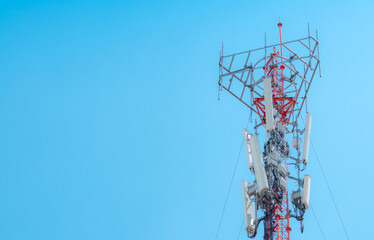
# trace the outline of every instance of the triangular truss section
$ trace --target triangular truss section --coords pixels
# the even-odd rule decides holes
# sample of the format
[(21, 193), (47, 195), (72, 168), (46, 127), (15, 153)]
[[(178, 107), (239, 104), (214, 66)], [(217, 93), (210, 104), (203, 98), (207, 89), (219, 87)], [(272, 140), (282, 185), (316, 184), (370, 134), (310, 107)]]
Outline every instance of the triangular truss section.
[[(320, 63), (319, 56), (318, 34), (316, 38), (309, 35), (308, 37), (269, 46), (264, 47), (229, 55), (224, 55), (222, 50), (219, 64), (220, 68), (219, 79), (219, 84), (220, 90), (224, 89), (235, 97), (254, 112), (258, 114), (264, 125), (266, 117), (264, 110), (263, 82), (265, 77), (272, 77), (273, 99), (277, 118), (286, 125), (293, 126), (287, 130), (293, 131), (297, 123), (298, 118), (305, 101), (311, 83)], [(280, 50), (283, 54), (278, 54)]]

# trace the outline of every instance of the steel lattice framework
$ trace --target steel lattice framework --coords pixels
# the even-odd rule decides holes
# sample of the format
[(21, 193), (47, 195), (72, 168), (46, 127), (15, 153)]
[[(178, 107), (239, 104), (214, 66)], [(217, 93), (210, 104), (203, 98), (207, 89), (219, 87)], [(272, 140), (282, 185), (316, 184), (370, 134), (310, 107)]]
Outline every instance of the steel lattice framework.
[[(264, 91), (266, 78), (270, 78), (271, 84), (271, 91), (275, 125), (274, 129), (266, 131), (266, 140), (263, 155), (266, 177), (269, 188), (264, 194), (260, 193), (255, 181), (254, 185), (257, 189), (257, 193), (250, 192), (249, 187), (244, 188), (248, 198), (255, 197), (256, 201), (256, 212), (260, 207), (263, 212), (263, 217), (256, 219), (252, 230), (247, 230), (249, 237), (255, 238), (260, 221), (264, 223), (264, 240), (290, 240), (290, 216), (301, 222), (301, 228), (303, 232), (303, 215), (308, 207), (299, 196), (304, 183), (300, 176), (301, 172), (305, 169), (308, 160), (301, 159), (301, 151), (300, 140), (304, 130), (299, 129), (298, 120), (307, 101), (307, 97), (312, 81), (320, 63), (319, 52), (318, 31), (315, 37), (311, 36), (308, 25), (308, 37), (282, 43), (282, 24), (278, 23), (280, 42), (274, 45), (267, 46), (265, 34), (265, 46), (260, 48), (229, 55), (223, 55), (223, 46), (219, 62), (219, 96), (223, 88), (251, 110), (251, 120), (253, 112), (259, 117), (260, 124), (255, 124), (254, 128), (257, 135), (257, 127), (266, 126), (266, 108)], [(289, 193), (287, 185), (288, 178), (297, 182), (298, 189), (292, 193), (293, 212), (289, 207)], [(294, 165), (297, 176), (291, 176), (290, 172), (285, 173), (279, 170), (279, 165), (286, 166)], [(293, 157), (286, 139), (286, 134), (291, 134), (294, 138), (293, 145), (296, 156)], [(253, 170), (251, 164), (249, 169)]]
[[(266, 36), (264, 47), (225, 56), (222, 49), (219, 65), (220, 69), (219, 78), (219, 88), (227, 91), (253, 111), (260, 115), (261, 122), (264, 123), (264, 111), (263, 80), (265, 75), (271, 75), (279, 85), (278, 89), (274, 88), (275, 96), (275, 100), (280, 108), (278, 114), (283, 117), (282, 121), (292, 125), (292, 132), (296, 125), (300, 112), (304, 105), (311, 83), (319, 65), (319, 51), (318, 36), (315, 38), (309, 34), (307, 37), (282, 43), (266, 46)], [(301, 102), (298, 108), (294, 108), (296, 102), (300, 102), (301, 98)], [(274, 50), (281, 49), (281, 54)], [(288, 70), (289, 74), (282, 74)], [(278, 25), (280, 30), (282, 25)]]

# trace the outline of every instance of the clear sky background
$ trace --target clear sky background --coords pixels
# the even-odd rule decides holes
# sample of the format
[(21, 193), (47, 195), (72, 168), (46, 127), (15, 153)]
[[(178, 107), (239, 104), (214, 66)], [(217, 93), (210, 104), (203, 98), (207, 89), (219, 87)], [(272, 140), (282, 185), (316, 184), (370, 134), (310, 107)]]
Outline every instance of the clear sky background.
[[(127, 240), (214, 239), (242, 138), (242, 130), (249, 116), (249, 110), (227, 93), (223, 93), (221, 102), (217, 100), (218, 61), (221, 42), (225, 41), (225, 53), (233, 53), (263, 46), (265, 30), (270, 43), (278, 41), (278, 18), (283, 22), (284, 41), (306, 36), (308, 21), (313, 32), (318, 28), (321, 47), (322, 78), (316, 77), (310, 90), (308, 110), (313, 114), (312, 139), (351, 239), (369, 239), (372, 234), (373, 163), (373, 78), (374, 6), (372, 1), (219, 1), (95, 1), (1, 1), (0, 9), (0, 239), (8, 240), (33, 239), (37, 240), (96, 239)], [(311, 150), (307, 173), (312, 177), (311, 201), (327, 240), (346, 239), (314, 154)], [(236, 239), (243, 217), (240, 181), (252, 180), (242, 151), (218, 239)], [(315, 240), (323, 238), (312, 212), (307, 211), (304, 232), (301, 236), (298, 223), (292, 219), (291, 239)], [(238, 239), (247, 239), (243, 230)]]

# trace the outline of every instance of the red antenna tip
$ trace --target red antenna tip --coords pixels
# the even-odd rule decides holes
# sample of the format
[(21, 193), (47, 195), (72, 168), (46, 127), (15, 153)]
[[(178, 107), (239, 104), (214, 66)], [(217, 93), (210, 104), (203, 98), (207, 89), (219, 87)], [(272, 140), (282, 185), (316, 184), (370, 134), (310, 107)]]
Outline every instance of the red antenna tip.
[(278, 25), (278, 27), (282, 27), (282, 23), (279, 22)]

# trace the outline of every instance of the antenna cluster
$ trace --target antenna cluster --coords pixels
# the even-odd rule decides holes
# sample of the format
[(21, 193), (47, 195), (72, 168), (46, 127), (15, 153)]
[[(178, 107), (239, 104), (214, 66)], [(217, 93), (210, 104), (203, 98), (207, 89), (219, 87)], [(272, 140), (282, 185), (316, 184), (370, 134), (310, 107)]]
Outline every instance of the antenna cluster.
[[(303, 223), (304, 215), (309, 206), (310, 187), (311, 179), (309, 175), (301, 176), (308, 163), (309, 144), (312, 118), (307, 109), (307, 96), (314, 76), (318, 68), (321, 77), (319, 53), (318, 31), (315, 37), (311, 36), (308, 24), (308, 37), (282, 43), (282, 24), (278, 23), (280, 42), (274, 45), (267, 46), (265, 34), (265, 47), (229, 55), (223, 55), (223, 46), (219, 63), (219, 96), (222, 88), (231, 94), (251, 110), (251, 122), (254, 114), (256, 123), (253, 134), (243, 128), (243, 135), (249, 169), (255, 176), (253, 183), (242, 180), (242, 188), (245, 224), (245, 228), (249, 237), (254, 238), (257, 234), (260, 223), (264, 223), (264, 240), (283, 239), (290, 240), (290, 217), (300, 222), (302, 233), (304, 228)], [(261, 126), (265, 128), (263, 152), (260, 147), (260, 135), (257, 131)], [(302, 108), (306, 113), (306, 123), (301, 130), (298, 121), (303, 113)], [(289, 181), (295, 181), (297, 188), (289, 189)], [(292, 138), (292, 144), (287, 143)], [(256, 124), (259, 118), (260, 123)]]

